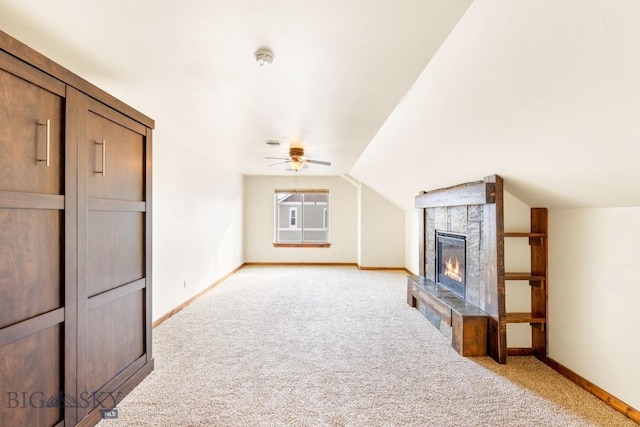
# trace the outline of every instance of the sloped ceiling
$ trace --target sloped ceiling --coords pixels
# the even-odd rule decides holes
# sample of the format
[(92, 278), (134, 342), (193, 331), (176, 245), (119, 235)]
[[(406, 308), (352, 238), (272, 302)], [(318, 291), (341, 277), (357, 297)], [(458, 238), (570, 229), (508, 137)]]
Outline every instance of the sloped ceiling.
[[(531, 206), (584, 207), (640, 206), (640, 3), (636, 0), (474, 0), (420, 0), (280, 0), (267, 2), (256, 0), (135, 0), (86, 1), (66, 0), (0, 0), (0, 28), (157, 120), (155, 143), (177, 142), (188, 146), (213, 159), (213, 167), (226, 167), (247, 175), (288, 174), (262, 157), (286, 155), (289, 144), (302, 144), (311, 157), (334, 162), (331, 167), (318, 166), (299, 173), (333, 175), (350, 174), (403, 208), (412, 208), (415, 193), (480, 179), (494, 173), (504, 176), (509, 191)], [(273, 49), (276, 61), (268, 70), (257, 67), (252, 53), (263, 45)], [(264, 139), (281, 139), (282, 147), (274, 149), (265, 146)]]
[[(385, 120), (405, 94), (467, 8), (470, 0), (92, 0), (0, 0), (0, 29), (11, 35), (156, 120), (155, 144), (172, 142), (183, 144), (211, 158), (213, 167), (231, 168), (243, 174), (262, 175), (292, 173), (272, 166), (263, 156), (286, 156), (290, 144), (303, 145), (311, 158), (332, 161), (332, 167), (315, 165), (303, 174), (341, 175), (348, 172)], [(275, 55), (274, 64), (267, 69), (256, 66), (254, 52), (262, 47), (270, 47)], [(268, 139), (282, 140), (282, 147), (272, 149), (263, 143)]]
[(532, 206), (561, 207), (607, 207), (640, 206), (640, 2), (633, 0), (518, 0), (475, 0), (406, 96), (396, 108), (368, 146), (350, 173), (402, 207), (410, 207), (418, 191), (440, 188), (478, 179), (495, 173), (503, 176), (510, 192)]

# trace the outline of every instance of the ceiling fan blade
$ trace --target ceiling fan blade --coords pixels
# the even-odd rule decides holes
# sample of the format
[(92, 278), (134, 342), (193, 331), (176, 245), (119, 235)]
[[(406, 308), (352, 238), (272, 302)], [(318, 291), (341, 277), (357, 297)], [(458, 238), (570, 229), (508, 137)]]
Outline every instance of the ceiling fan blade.
[(290, 160), (289, 158), (279, 157), (263, 157), (266, 159), (284, 160)]
[(318, 160), (307, 159), (306, 162), (307, 163), (319, 164), (321, 165), (330, 166), (331, 164), (331, 162)]

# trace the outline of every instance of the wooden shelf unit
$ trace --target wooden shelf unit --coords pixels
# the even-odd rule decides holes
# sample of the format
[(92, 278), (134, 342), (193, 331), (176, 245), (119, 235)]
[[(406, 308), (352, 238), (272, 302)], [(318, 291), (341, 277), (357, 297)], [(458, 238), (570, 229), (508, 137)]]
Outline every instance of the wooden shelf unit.
[[(529, 238), (531, 262), (531, 272), (504, 272), (504, 281), (528, 281), (531, 288), (531, 311), (526, 313), (518, 312), (506, 312), (505, 301), (506, 286), (502, 286), (504, 292), (498, 292), (503, 297), (500, 303), (502, 316), (500, 316), (499, 332), (503, 339), (499, 340), (501, 344), (498, 350), (500, 363), (506, 363), (506, 355), (519, 355), (530, 354), (543, 357), (547, 355), (547, 333), (546, 329), (547, 315), (547, 255), (548, 251), (547, 244), (547, 236), (548, 224), (546, 208), (531, 208), (531, 232), (504, 232), (503, 237), (508, 238)], [(531, 349), (509, 349), (506, 345), (506, 325), (512, 323), (531, 323), (532, 345)], [(504, 262), (500, 263), (504, 267)]]
[(524, 232), (505, 232), (503, 237), (546, 237), (546, 233), (542, 233)]
[(536, 316), (529, 312), (513, 312), (505, 314), (505, 323), (546, 323), (546, 317)]
[(536, 282), (543, 282), (546, 278), (540, 275), (533, 275), (527, 272), (510, 272), (505, 274), (505, 280), (526, 280)]

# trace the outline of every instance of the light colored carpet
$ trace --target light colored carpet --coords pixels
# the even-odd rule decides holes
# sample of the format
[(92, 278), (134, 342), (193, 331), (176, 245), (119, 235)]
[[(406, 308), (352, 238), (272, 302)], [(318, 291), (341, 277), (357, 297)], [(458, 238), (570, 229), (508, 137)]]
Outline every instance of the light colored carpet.
[(629, 420), (532, 357), (511, 357), (507, 365), (499, 365), (489, 358), (463, 358), (454, 351), (445, 337), (416, 310), (406, 305), (406, 281), (404, 273), (384, 271), (360, 271), (353, 267), (251, 267), (244, 268), (185, 309), (154, 330), (155, 370), (119, 406), (119, 419), (101, 421), (100, 427), (129, 426), (577, 426), (637, 426)]

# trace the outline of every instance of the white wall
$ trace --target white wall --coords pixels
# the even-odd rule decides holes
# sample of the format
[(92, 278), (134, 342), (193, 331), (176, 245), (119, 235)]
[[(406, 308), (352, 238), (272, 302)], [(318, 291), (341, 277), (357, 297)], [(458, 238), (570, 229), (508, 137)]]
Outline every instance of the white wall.
[(420, 242), (419, 239), (419, 223), (420, 219), (419, 210), (416, 208), (413, 208), (405, 210), (405, 268), (417, 276), (420, 272), (419, 247)]
[(640, 299), (640, 265), (638, 258), (640, 251), (640, 207), (628, 208), (590, 209), (552, 209), (549, 213), (549, 351), (550, 357), (635, 408), (640, 408), (640, 394), (637, 389), (640, 382), (640, 370), (637, 365), (640, 358), (640, 317), (638, 307)]
[[(295, 179), (294, 174), (286, 176), (244, 176), (244, 256), (246, 262), (274, 262), (345, 263), (356, 263), (357, 255), (357, 188), (342, 177), (300, 176)], [(299, 189), (329, 189), (329, 228), (331, 248), (274, 248), (274, 189), (291, 189), (295, 187)]]
[(153, 320), (157, 319), (235, 269), (243, 263), (242, 196), (242, 175), (223, 171), (221, 166), (215, 164), (215, 160), (169, 138), (157, 129), (154, 133), (153, 163)]
[(404, 223), (405, 219), (403, 210), (390, 202), (365, 184), (361, 184), (359, 193), (360, 233), (358, 264), (362, 267), (375, 267), (379, 268), (390, 267), (404, 267), (405, 261), (405, 228)]

